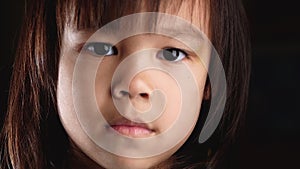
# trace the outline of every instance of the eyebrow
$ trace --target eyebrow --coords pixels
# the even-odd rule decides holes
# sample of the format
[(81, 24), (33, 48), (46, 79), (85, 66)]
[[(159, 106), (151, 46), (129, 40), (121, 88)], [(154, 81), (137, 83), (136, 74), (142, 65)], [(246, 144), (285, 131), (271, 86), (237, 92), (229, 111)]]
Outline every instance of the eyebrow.
[[(103, 32), (105, 36), (114, 36), (116, 37), (124, 31), (125, 33), (127, 28), (131, 33), (135, 29), (139, 32), (147, 34), (154, 34), (163, 35), (180, 40), (181, 39), (196, 41), (200, 41), (200, 42), (205, 40), (204, 36), (205, 36), (203, 32), (200, 30), (191, 26), (186, 27), (180, 26), (181, 27), (177, 26), (174, 28), (169, 26), (165, 27), (167, 26), (160, 27), (162, 26), (154, 26), (154, 28), (142, 28), (133, 26), (130, 26), (123, 28), (117, 27), (111, 27), (108, 29), (103, 28)], [(120, 30), (122, 29), (123, 31)]]

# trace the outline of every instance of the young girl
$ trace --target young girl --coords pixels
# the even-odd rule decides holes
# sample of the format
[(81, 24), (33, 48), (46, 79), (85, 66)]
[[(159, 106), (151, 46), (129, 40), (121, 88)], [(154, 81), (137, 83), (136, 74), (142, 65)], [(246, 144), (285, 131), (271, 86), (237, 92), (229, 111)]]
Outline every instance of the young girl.
[[(39, 169), (44, 168), (125, 168), (229, 168), (230, 150), (242, 120), (246, 104), (250, 65), (248, 36), (244, 12), (241, 2), (233, 0), (149, 1), (144, 0), (136, 1), (72, 1), (56, 1), (50, 0), (27, 3), (25, 17), (12, 77), (8, 109), (1, 135), (1, 168)], [(213, 72), (217, 69), (214, 57), (204, 61), (197, 55), (215, 55), (214, 49), (218, 52), (225, 72), (226, 84), (218, 82), (219, 86), (226, 86), (226, 102), (224, 111), (221, 106), (218, 107), (223, 114), (221, 121), (213, 135), (207, 140), (203, 138), (202, 131), (207, 129), (206, 121), (213, 119), (209, 114), (216, 92), (212, 82), (221, 81)], [(201, 30), (208, 38), (213, 46), (205, 46), (198, 52), (197, 44), (206, 44), (206, 36), (201, 37), (194, 28)], [(171, 135), (167, 135), (174, 127), (176, 132)], [(159, 12), (158, 15), (151, 13), (146, 12)]]

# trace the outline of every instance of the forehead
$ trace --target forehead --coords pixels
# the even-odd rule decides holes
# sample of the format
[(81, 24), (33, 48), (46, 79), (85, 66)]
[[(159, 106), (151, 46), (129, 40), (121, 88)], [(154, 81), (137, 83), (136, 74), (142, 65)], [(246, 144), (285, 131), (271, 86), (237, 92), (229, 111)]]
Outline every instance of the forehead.
[(108, 23), (123, 16), (143, 12), (160, 12), (178, 16), (186, 20), (201, 29), (204, 33), (208, 34), (208, 29), (209, 9), (209, 5), (207, 0), (142, 0), (137, 0), (133, 2), (128, 0), (129, 1), (112, 0), (105, 3), (102, 1), (97, 1), (97, 4), (93, 1), (86, 0), (83, 4), (80, 4), (76, 1), (62, 1), (57, 15), (65, 18), (58, 20), (58, 23), (61, 22), (60, 24), (72, 29), (77, 30), (96, 30)]

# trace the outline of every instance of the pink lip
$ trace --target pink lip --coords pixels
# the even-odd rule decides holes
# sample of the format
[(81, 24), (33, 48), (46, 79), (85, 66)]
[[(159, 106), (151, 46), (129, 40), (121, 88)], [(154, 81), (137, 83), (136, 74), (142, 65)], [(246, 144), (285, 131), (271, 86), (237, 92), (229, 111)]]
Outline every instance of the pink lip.
[(122, 120), (123, 121), (116, 122), (115, 124), (111, 125), (112, 128), (121, 134), (124, 135), (131, 137), (148, 137), (153, 135), (154, 134), (154, 130), (150, 129), (146, 124), (142, 123), (137, 123), (125, 120), (126, 121)]

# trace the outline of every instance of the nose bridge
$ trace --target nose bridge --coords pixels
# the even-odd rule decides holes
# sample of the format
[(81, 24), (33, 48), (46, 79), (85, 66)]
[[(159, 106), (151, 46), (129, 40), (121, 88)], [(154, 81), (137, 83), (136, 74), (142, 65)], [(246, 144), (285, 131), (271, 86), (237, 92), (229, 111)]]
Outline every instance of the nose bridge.
[(147, 49), (154, 48), (157, 46), (157, 40), (154, 35), (148, 34), (141, 34), (143, 35), (138, 35), (132, 36), (120, 42), (120, 44), (122, 47), (122, 52), (125, 56), (122, 57), (126, 57), (132, 54), (133, 53)]

